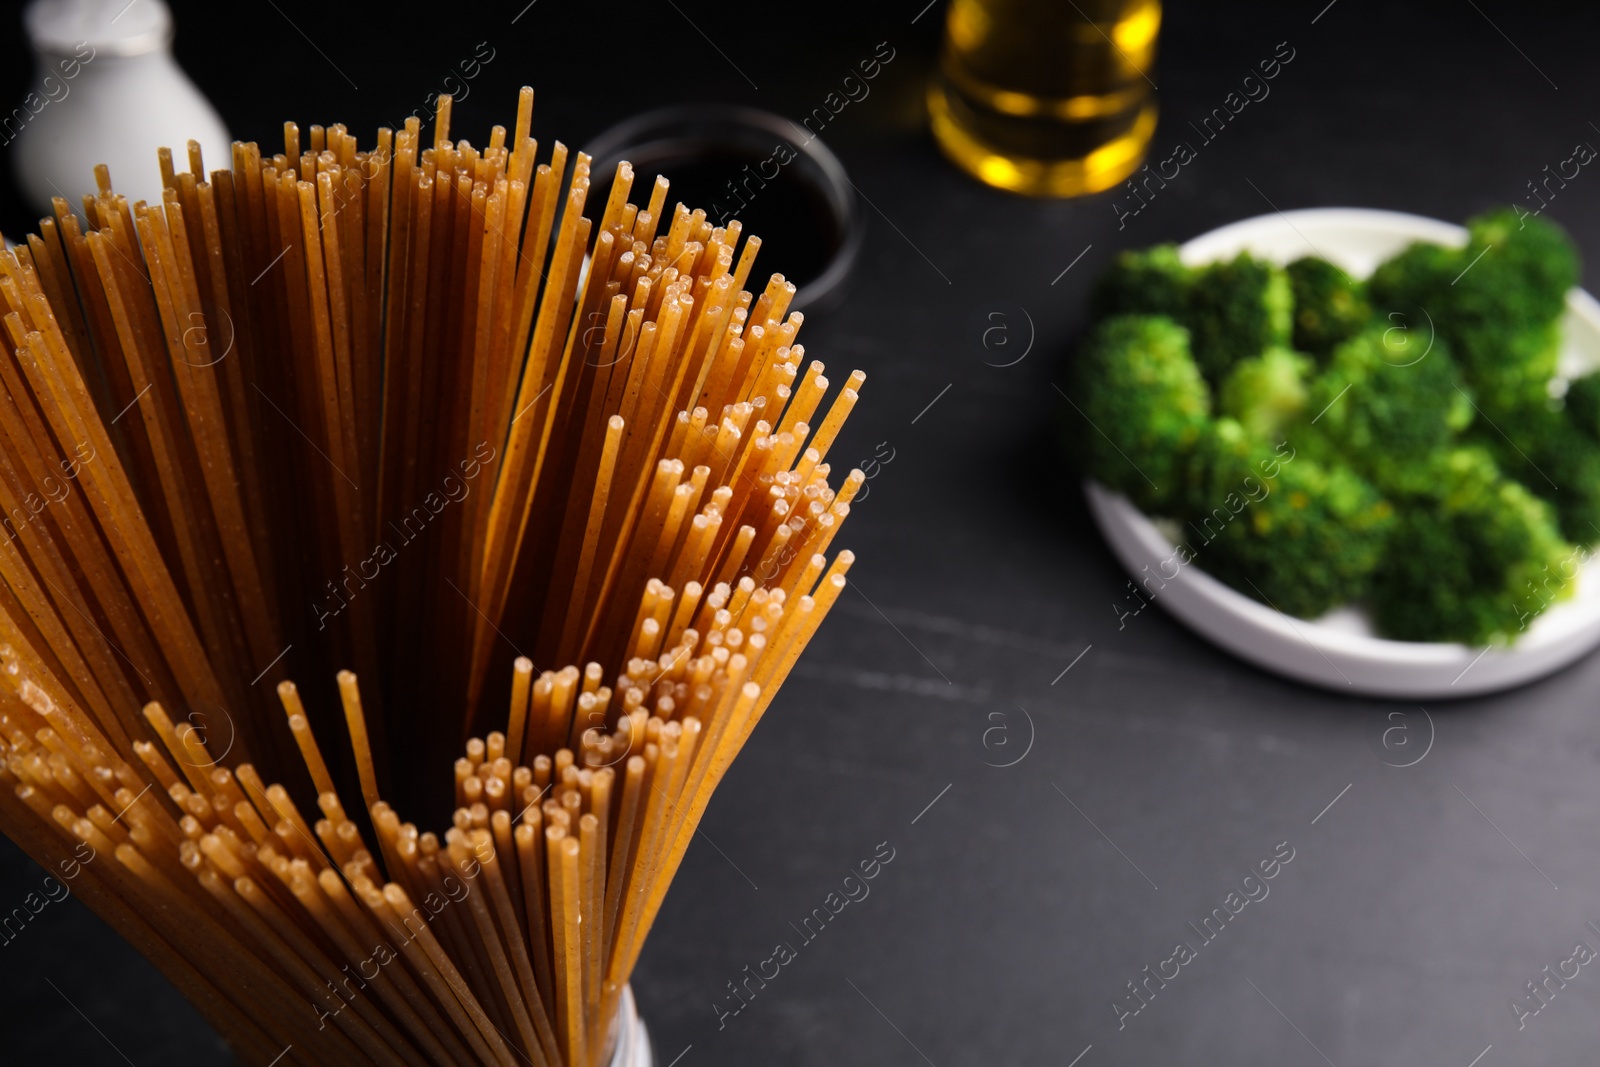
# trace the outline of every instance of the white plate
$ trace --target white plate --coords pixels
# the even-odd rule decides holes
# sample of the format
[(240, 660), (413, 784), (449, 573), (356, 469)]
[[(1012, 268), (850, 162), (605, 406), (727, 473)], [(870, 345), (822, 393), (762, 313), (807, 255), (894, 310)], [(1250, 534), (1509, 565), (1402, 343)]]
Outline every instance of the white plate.
[[(1369, 620), (1354, 607), (1342, 607), (1315, 621), (1292, 618), (1230, 588), (1192, 564), (1177, 566), (1172, 541), (1127, 499), (1087, 480), (1085, 490), (1091, 511), (1116, 556), (1136, 578), (1157, 576), (1139, 591), (1213, 643), (1270, 671), (1335, 690), (1394, 698), (1430, 699), (1463, 697), (1502, 690), (1540, 678), (1569, 664), (1600, 645), (1600, 553), (1583, 558), (1573, 597), (1544, 611), (1510, 646), (1479, 648), (1453, 643), (1402, 642), (1376, 636)], [(1461, 245), (1467, 235), (1462, 227), (1409, 214), (1359, 209), (1313, 209), (1264, 215), (1234, 223), (1191, 240), (1179, 249), (1184, 262), (1195, 265), (1231, 257), (1242, 250), (1282, 264), (1308, 254), (1320, 254), (1359, 278), (1414, 240)], [(1568, 295), (1560, 369), (1568, 377), (1600, 366), (1600, 302), (1576, 288)]]

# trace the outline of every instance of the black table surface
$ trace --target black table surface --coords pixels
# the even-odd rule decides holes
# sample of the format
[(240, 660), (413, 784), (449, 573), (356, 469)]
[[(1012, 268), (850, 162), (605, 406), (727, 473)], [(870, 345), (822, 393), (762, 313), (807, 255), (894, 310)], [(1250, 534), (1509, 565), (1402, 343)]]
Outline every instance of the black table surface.
[[(238, 135), (275, 144), (281, 120), (344, 122), (363, 134), (417, 106), (480, 41), (495, 50), (456, 115), (468, 131), (510, 118), (517, 84), (539, 88), (535, 134), (575, 144), (657, 101), (729, 100), (804, 115), (883, 41), (896, 52), (865, 100), (851, 104), (825, 133), (864, 197), (865, 247), (842, 304), (808, 319), (804, 341), (837, 372), (860, 366), (869, 380), (837, 458), (887, 456), (841, 539), (860, 557), (847, 591), (715, 797), (633, 979), (661, 1064), (1327, 1064), (1496, 1066), (1594, 1062), (1600, 969), (1567, 962), (1580, 942), (1600, 949), (1600, 731), (1593, 722), (1600, 657), (1510, 694), (1418, 707), (1305, 688), (1234, 660), (1156, 609), (1119, 618), (1126, 577), (1101, 540), (1051, 432), (1062, 364), (1084, 322), (1086, 285), (1118, 249), (1185, 237), (1275, 209), (1338, 205), (1390, 208), (1453, 220), (1524, 196), (1578, 142), (1600, 143), (1594, 15), (1478, 0), (1426, 9), (1358, 0), (1169, 7), (1158, 68), (1161, 156), (1265, 58), (1292, 49), (1282, 73), (1139, 214), (1119, 226), (1113, 195), (1040, 203), (983, 188), (943, 162), (927, 134), (922, 100), (944, 7), (917, 0), (751, 12), (692, 0), (602, 6), (555, 0), (359, 14), (301, 0), (231, 8), (177, 2), (178, 55)], [(158, 1065), (230, 1062), (217, 1037), (158, 973), (75, 900), (65, 900), (0, 949), (0, 1062)], [(1580, 173), (1546, 209), (1600, 259), (1600, 177)], [(811, 941), (800, 928), (863, 859), (894, 857)], [(0, 911), (40, 885), (43, 873), (9, 844), (0, 844)], [(738, 1012), (730, 986), (765, 966), (782, 942), (794, 955)], [(0, 96), (19, 97), (31, 75), (10, 30)], [(589, 42), (636, 69), (634, 80), (595, 75)], [(19, 233), (27, 219), (8, 185), (0, 189), (0, 227)], [(1512, 1005), (1538, 979), (1546, 1006), (1522, 1017)], [(1208, 941), (1199, 926), (1217, 907), (1239, 912)], [(1277, 855), (1272, 881), (1244, 881)]]

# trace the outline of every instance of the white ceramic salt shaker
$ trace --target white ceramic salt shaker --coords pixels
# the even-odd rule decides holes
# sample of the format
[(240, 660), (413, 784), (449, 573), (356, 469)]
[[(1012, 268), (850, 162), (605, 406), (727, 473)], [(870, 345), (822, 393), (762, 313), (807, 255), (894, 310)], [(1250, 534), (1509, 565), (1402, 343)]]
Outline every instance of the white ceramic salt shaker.
[(24, 23), (37, 63), (27, 96), (8, 113), (0, 113), (0, 142), (17, 141), (10, 152), (19, 187), (36, 211), (51, 215), (51, 197), (62, 196), (80, 211), (82, 194), (95, 192), (94, 165), (107, 163), (115, 190), (133, 200), (160, 204), (162, 188), (157, 149), (171, 147), (177, 171), (187, 170), (187, 141), (199, 141), (206, 169), (229, 166), (230, 138), (220, 116), (177, 64), (172, 54), (173, 18), (164, 0), (34, 0), (23, 13)]

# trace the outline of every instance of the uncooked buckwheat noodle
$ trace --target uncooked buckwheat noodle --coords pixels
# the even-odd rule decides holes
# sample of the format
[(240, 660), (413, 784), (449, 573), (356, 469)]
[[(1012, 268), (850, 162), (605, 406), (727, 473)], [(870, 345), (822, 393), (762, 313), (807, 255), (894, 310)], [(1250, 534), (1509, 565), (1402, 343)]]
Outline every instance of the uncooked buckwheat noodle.
[[(164, 203), (128, 205), (102, 167), (78, 218), (63, 199), (26, 244), (0, 256), (0, 579), (0, 827), (154, 962), (251, 1064), (602, 1065), (611, 1053), (621, 993), (711, 794), (843, 587), (852, 554), (825, 555), (863, 475), (829, 488), (826, 457), (864, 377), (853, 373), (823, 414), (828, 381), (795, 341), (794, 286), (780, 277), (746, 291), (759, 240), (678, 204), (668, 217), (660, 178), (642, 207), (629, 201), (633, 171), (623, 162), (596, 222), (583, 215), (591, 160), (557, 143), (542, 164), (529, 134), (533, 91), (523, 88), (514, 130), (495, 127), (485, 149), (449, 139), (449, 97), (425, 146), (416, 118), (362, 150), (343, 126), (286, 127), (283, 155), (235, 143), (230, 168), (206, 173), (194, 141), (181, 174), (163, 149)], [(420, 833), (402, 809), (446, 827)]]

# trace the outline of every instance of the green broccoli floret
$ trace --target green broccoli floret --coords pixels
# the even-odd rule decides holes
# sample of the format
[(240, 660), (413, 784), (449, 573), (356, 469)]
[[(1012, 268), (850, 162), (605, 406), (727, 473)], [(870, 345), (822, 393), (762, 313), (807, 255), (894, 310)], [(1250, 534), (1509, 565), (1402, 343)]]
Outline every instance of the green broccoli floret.
[(1274, 446), (1250, 435), (1236, 420), (1217, 419), (1196, 445), (1191, 456), (1185, 493), (1185, 517), (1195, 557), (1202, 568), (1240, 591), (1291, 615), (1314, 619), (1334, 607), (1362, 596), (1378, 563), (1393, 516), (1391, 506), (1365, 481), (1344, 466), (1326, 466), (1298, 453), (1287, 441)]
[(1455, 332), (1483, 325), (1512, 330), (1549, 324), (1563, 315), (1567, 291), (1577, 284), (1579, 272), (1577, 253), (1569, 237), (1554, 223), (1532, 216), (1519, 219), (1513, 210), (1503, 209), (1468, 220), (1469, 242), (1459, 250), (1426, 243), (1415, 243), (1376, 269), (1367, 286), (1375, 307), (1412, 302), (1428, 305), (1428, 297), (1440, 301), (1440, 306), (1428, 308), (1437, 321), (1443, 308), (1464, 315), (1439, 324)]
[(1577, 280), (1577, 257), (1569, 239), (1553, 224), (1531, 217), (1519, 220), (1510, 210), (1482, 216), (1469, 222), (1469, 242), (1462, 250), (1424, 244), (1413, 245), (1377, 269), (1367, 285), (1372, 303), (1378, 312), (1401, 317), (1415, 330), (1424, 319), (1447, 340), (1480, 407), (1491, 416), (1544, 402), (1555, 370), (1559, 344), (1559, 320), (1565, 305), (1565, 293)]
[(1313, 381), (1306, 407), (1308, 419), (1304, 429), (1293, 434), (1317, 460), (1347, 463), (1385, 492), (1405, 492), (1425, 488), (1431, 476), (1427, 461), (1472, 420), (1475, 413), (1470, 397), (1461, 386), (1445, 341), (1435, 338), (1430, 349), (1423, 349), (1407, 333), (1375, 324), (1337, 348), (1323, 373)]
[(1463, 372), (1473, 387), (1475, 398), (1485, 413), (1492, 415), (1507, 414), (1520, 408), (1547, 405), (1551, 399), (1550, 384), (1557, 367), (1560, 343), (1559, 323), (1552, 322), (1541, 326), (1529, 326), (1514, 330), (1497, 330), (1486, 325), (1475, 334), (1463, 334), (1453, 329), (1446, 335), (1459, 338), (1453, 342), (1462, 356)]
[(1210, 417), (1210, 391), (1191, 358), (1188, 332), (1168, 317), (1127, 315), (1102, 321), (1085, 341), (1074, 366), (1073, 411), (1064, 412), (1068, 435), (1088, 474), (1131, 498), (1141, 508), (1154, 514), (1171, 514), (1178, 497), (1184, 458)]
[(1371, 313), (1363, 285), (1326, 260), (1312, 256), (1296, 260), (1286, 267), (1293, 297), (1293, 342), (1296, 348), (1325, 360), (1338, 344), (1355, 335), (1367, 321)]
[(1288, 347), (1291, 338), (1292, 296), (1288, 277), (1282, 268), (1253, 257), (1243, 252), (1233, 259), (1197, 270), (1183, 320), (1192, 332), (1194, 357), (1209, 382), (1220, 384), (1236, 361), (1261, 354), (1270, 347)]
[[(1416, 311), (1417, 304), (1437, 295), (1440, 288), (1447, 288), (1467, 262), (1462, 256), (1460, 250), (1429, 242), (1414, 242), (1376, 268), (1366, 284), (1369, 299), (1376, 312), (1395, 312), (1401, 315)], [(1414, 327), (1421, 324), (1412, 322), (1405, 324)]]
[(1475, 427), (1473, 437), (1492, 454), (1502, 472), (1553, 505), (1562, 536), (1578, 545), (1590, 545), (1600, 540), (1600, 443), (1582, 430), (1570, 414), (1542, 404), (1500, 415), (1493, 423)]
[(1515, 307), (1526, 325), (1538, 325), (1558, 319), (1564, 313), (1567, 292), (1579, 283), (1579, 260), (1576, 248), (1564, 230), (1554, 223), (1537, 216), (1519, 217), (1513, 209), (1505, 208), (1480, 215), (1467, 221), (1470, 238), (1469, 249), (1493, 248), (1484, 258), (1497, 257), (1498, 261), (1490, 273), (1496, 281), (1508, 283), (1514, 290), (1518, 301)]
[(1141, 250), (1126, 250), (1118, 254), (1096, 283), (1091, 300), (1092, 311), (1096, 319), (1121, 314), (1162, 314), (1181, 320), (1195, 272), (1180, 261), (1176, 244), (1164, 244)]
[(1565, 411), (1574, 425), (1594, 439), (1600, 442), (1600, 372), (1595, 372), (1570, 381), (1565, 397)]
[(1218, 396), (1218, 412), (1236, 418), (1249, 434), (1274, 441), (1282, 439), (1282, 429), (1300, 415), (1307, 403), (1309, 377), (1314, 365), (1308, 356), (1283, 348), (1272, 348), (1258, 356), (1248, 357), (1236, 363), (1224, 382)]
[(1512, 640), (1549, 603), (1570, 594), (1577, 552), (1558, 535), (1549, 506), (1516, 482), (1504, 478), (1484, 449), (1451, 450), (1434, 464), (1436, 483), (1429, 493), (1402, 501), (1399, 520), (1373, 582), (1373, 604), (1377, 628), (1388, 637), (1414, 641), (1460, 641), (1471, 645)]
[(1580, 546), (1590, 546), (1600, 541), (1600, 444), (1577, 428), (1570, 420), (1556, 415), (1556, 420), (1535, 459), (1545, 475), (1555, 482), (1555, 488), (1547, 491), (1535, 487), (1530, 479), (1525, 482), (1528, 488), (1554, 505), (1562, 537)]

